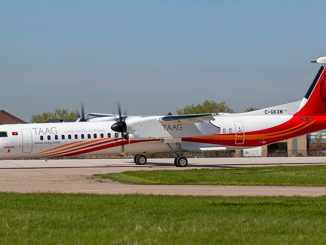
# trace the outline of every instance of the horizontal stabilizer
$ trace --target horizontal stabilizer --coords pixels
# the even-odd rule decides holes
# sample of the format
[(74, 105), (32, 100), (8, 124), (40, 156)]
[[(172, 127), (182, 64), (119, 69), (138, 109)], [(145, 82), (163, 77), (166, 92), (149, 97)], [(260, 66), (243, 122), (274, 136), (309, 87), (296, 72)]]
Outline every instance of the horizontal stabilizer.
[(312, 61), (310, 62), (315, 63), (325, 66), (326, 64), (326, 57), (321, 57), (317, 59), (318, 60)]

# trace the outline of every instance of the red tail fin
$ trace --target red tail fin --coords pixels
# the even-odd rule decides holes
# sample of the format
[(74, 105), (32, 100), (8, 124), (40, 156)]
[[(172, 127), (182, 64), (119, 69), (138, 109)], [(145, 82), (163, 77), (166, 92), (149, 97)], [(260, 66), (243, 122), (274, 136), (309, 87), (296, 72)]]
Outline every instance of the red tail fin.
[(326, 68), (322, 66), (318, 72), (314, 80), (306, 94), (304, 98), (300, 107), (301, 108), (297, 113), (297, 115), (304, 116), (318, 116), (325, 115), (326, 117)]

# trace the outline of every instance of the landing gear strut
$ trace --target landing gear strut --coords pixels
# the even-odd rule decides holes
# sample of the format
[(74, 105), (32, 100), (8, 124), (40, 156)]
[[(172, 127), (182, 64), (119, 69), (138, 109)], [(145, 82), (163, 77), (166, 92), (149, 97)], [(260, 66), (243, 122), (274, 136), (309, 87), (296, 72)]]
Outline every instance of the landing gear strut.
[(177, 167), (186, 167), (188, 165), (188, 161), (187, 158), (181, 155), (182, 154), (180, 145), (177, 145), (179, 149), (179, 151), (176, 151), (169, 143), (167, 144), (168, 146), (175, 156), (174, 165)]
[(147, 157), (144, 155), (140, 154), (136, 154), (134, 158), (134, 163), (137, 165), (145, 165), (147, 162)]

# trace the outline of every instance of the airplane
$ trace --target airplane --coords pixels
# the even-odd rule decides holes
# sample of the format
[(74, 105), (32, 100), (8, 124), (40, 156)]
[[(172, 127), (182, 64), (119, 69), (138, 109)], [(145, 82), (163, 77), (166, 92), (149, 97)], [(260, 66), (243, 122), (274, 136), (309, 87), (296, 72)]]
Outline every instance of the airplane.
[(322, 57), (313, 62), (321, 66), (303, 100), (244, 113), (212, 113), (158, 116), (134, 116), (122, 115), (120, 105), (118, 105), (118, 114), (89, 113), (90, 118), (86, 119), (84, 113), (80, 119), (75, 122), (45, 123), (0, 125), (0, 159), (29, 158), (39, 158), (43, 159), (64, 157), (66, 158), (90, 154), (111, 154), (128, 153), (134, 155), (134, 164), (143, 165), (147, 163), (146, 153), (171, 152), (175, 155), (174, 165), (178, 167), (184, 167), (188, 166), (188, 160), (183, 153), (187, 151), (215, 151), (228, 149), (247, 148), (255, 147), (273, 143), (326, 128), (326, 57)]

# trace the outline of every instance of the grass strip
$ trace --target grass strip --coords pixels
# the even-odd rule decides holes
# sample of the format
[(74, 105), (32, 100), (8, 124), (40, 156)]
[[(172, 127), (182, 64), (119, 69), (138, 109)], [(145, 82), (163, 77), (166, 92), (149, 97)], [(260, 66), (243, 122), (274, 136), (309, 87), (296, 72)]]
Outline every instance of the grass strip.
[(326, 244), (326, 197), (311, 198), (303, 197), (195, 197), (173, 196), (153, 196), (135, 195), (115, 196), (52, 194), (24, 194), (0, 193), (0, 244), (7, 244), (274, 244)]
[(229, 169), (199, 169), (181, 170), (177, 171), (173, 170), (137, 171), (128, 171), (120, 173), (115, 173), (101, 174), (95, 175), (103, 179), (109, 179), (125, 183), (137, 184), (176, 185), (255, 185), (278, 186), (326, 186), (326, 165), (307, 165), (303, 166), (288, 166), (266, 167), (235, 168)]

